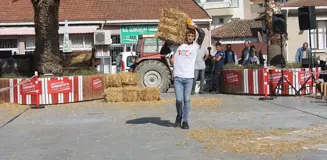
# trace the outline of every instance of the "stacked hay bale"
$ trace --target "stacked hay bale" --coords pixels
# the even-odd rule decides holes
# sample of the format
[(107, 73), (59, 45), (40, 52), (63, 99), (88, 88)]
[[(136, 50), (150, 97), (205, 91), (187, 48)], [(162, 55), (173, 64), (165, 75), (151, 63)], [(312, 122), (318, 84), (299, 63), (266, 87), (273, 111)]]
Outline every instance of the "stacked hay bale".
[(160, 89), (156, 88), (140, 87), (140, 77), (137, 73), (125, 72), (126, 73), (113, 74), (106, 76), (105, 80), (106, 86), (107, 89), (105, 90), (104, 97), (105, 101), (110, 102), (129, 102), (150, 101), (159, 101), (160, 99)]
[(158, 26), (158, 32), (156, 33), (156, 37), (167, 42), (174, 44), (182, 44), (185, 40), (185, 34), (187, 30), (187, 25), (192, 23), (190, 17), (186, 14), (176, 9), (171, 8), (167, 8), (162, 11), (159, 25)]

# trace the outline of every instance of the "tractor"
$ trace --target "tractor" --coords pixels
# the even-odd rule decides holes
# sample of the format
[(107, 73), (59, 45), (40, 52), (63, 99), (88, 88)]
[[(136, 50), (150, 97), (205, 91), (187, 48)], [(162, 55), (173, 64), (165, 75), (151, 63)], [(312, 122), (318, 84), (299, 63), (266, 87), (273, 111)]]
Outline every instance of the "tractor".
[(173, 68), (171, 58), (172, 54), (164, 55), (160, 54), (160, 51), (164, 43), (162, 40), (155, 38), (155, 35), (139, 35), (136, 49), (136, 53), (131, 60), (135, 63), (131, 66), (129, 71), (134, 72), (140, 73), (141, 85), (145, 87), (153, 87), (160, 88), (160, 93), (166, 93), (172, 84), (173, 83), (172, 78), (172, 72)]

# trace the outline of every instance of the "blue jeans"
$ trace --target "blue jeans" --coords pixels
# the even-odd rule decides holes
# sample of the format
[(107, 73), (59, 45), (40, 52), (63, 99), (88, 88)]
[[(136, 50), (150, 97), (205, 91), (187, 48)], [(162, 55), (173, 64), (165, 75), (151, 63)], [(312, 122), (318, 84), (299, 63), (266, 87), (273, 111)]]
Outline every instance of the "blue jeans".
[[(193, 79), (195, 78), (188, 78), (174, 77), (174, 83), (176, 98), (176, 105), (177, 115), (178, 117), (182, 117), (183, 121), (188, 121), (188, 116), (190, 109), (190, 99), (193, 83)], [(184, 107), (183, 105), (184, 102)]]

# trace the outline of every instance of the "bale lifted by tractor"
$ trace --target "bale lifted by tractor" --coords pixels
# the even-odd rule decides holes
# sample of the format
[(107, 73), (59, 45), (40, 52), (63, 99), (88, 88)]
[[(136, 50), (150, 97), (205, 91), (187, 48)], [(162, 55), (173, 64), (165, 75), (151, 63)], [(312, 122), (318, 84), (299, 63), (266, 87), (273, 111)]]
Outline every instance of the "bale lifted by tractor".
[(172, 54), (164, 55), (160, 54), (160, 51), (164, 43), (164, 42), (159, 39), (155, 38), (155, 35), (139, 35), (138, 42), (136, 48), (136, 54), (134, 57), (134, 65), (129, 70), (133, 72), (137, 72), (140, 74), (141, 86), (148, 87), (153, 87), (160, 88), (160, 93), (166, 93), (172, 84), (173, 83), (172, 78), (172, 72), (173, 68), (172, 61)]

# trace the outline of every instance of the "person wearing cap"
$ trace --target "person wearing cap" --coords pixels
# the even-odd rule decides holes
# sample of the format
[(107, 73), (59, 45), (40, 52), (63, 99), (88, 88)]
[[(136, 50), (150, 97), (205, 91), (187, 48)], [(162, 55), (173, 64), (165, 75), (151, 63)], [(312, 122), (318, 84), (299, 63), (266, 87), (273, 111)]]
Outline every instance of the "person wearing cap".
[[(174, 84), (176, 99), (176, 108), (177, 114), (175, 122), (175, 127), (180, 127), (184, 129), (189, 129), (188, 117), (190, 110), (190, 100), (192, 89), (194, 77), (195, 64), (198, 51), (203, 42), (205, 35), (204, 31), (192, 22), (188, 21), (188, 28), (186, 34), (185, 42), (180, 45), (175, 45), (165, 42), (161, 50), (161, 54), (167, 54), (172, 51), (174, 52), (173, 59), (173, 67), (174, 65), (173, 74)], [(198, 38), (195, 42), (196, 36), (196, 32), (198, 32)]]

